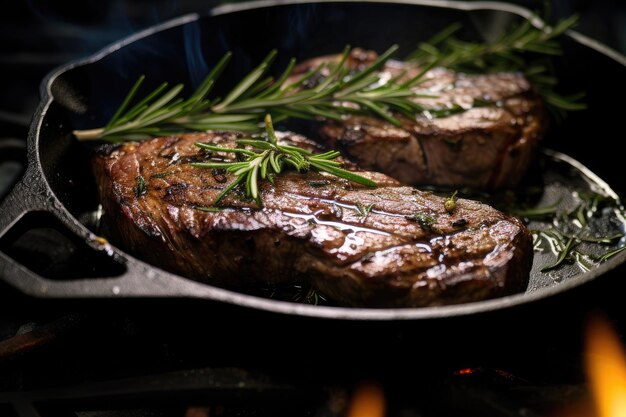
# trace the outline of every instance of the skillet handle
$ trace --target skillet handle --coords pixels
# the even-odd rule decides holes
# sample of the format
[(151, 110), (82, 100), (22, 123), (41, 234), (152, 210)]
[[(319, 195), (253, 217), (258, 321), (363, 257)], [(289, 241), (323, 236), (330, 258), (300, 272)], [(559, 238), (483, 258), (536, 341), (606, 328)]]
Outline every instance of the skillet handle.
[(26, 214), (34, 212), (45, 212), (54, 217), (72, 234), (80, 241), (90, 247), (89, 251), (102, 252), (120, 267), (112, 276), (92, 276), (88, 278), (77, 277), (69, 280), (49, 279), (29, 269), (2, 251), (4, 246), (0, 243), (0, 280), (5, 282), (24, 293), (35, 297), (52, 298), (83, 298), (156, 297), (170, 296), (185, 297), (199, 297), (213, 299), (228, 299), (228, 292), (223, 290), (192, 281), (157, 269), (124, 253), (108, 243), (102, 241), (90, 231), (75, 224), (49, 189), (38, 171), (29, 166), (26, 173), (4, 200), (0, 201), (0, 242)]
[(39, 181), (38, 176), (31, 175), (31, 170), (27, 170), (26, 174), (18, 182), (4, 199), (0, 203), (0, 238), (4, 235), (12, 225), (18, 221), (24, 214), (33, 211), (45, 210), (45, 205), (43, 201), (47, 193), (45, 189)]
[[(92, 251), (110, 251), (109, 247), (99, 243), (96, 236), (87, 230), (76, 225), (70, 221), (68, 213), (62, 209), (61, 204), (48, 188), (46, 183), (37, 169), (30, 164), (24, 175), (5, 198), (0, 201), (0, 281), (4, 281), (10, 285), (29, 295), (40, 297), (61, 296), (71, 296), (70, 288), (77, 292), (84, 288), (76, 279), (65, 281), (52, 280), (42, 276), (27, 267), (18, 260), (8, 255), (13, 240), (17, 238), (23, 229), (18, 223), (27, 215), (38, 213), (44, 213), (50, 217), (43, 221), (42, 227), (48, 227), (53, 218), (57, 220), (58, 227), (64, 229), (67, 242), (57, 241), (55, 235), (41, 241), (46, 245), (63, 245), (69, 242), (79, 242), (91, 247), (83, 250)], [(37, 219), (45, 219), (45, 217), (36, 216), (26, 221), (26, 228), (33, 220), (35, 228), (40, 227)], [(101, 282), (101, 288), (112, 286), (106, 284), (114, 278), (96, 279)], [(117, 255), (115, 261), (119, 264), (124, 264), (125, 259)], [(12, 156), (7, 158), (3, 152), (1, 159), (14, 160)]]
[[(100, 240), (96, 235), (70, 221), (69, 214), (65, 211), (49, 189), (37, 170), (29, 167), (24, 176), (4, 199), (0, 201), (0, 279), (23, 293), (36, 297), (55, 298), (157, 297), (165, 295), (194, 296), (198, 291), (195, 287), (202, 284), (193, 284), (182, 278), (169, 275), (163, 271), (155, 272), (154, 268), (127, 255), (105, 241)], [(13, 230), (21, 231), (21, 226), (17, 225), (25, 216), (38, 212), (44, 212), (58, 220), (70, 235), (74, 236), (74, 241), (89, 247), (83, 249), (92, 253), (99, 252), (117, 266), (112, 275), (52, 279), (45, 277), (32, 270), (3, 251), (5, 237), (11, 242)]]
[[(26, 214), (33, 211), (40, 211), (45, 210), (44, 200), (46, 195), (45, 187), (40, 182), (38, 175), (33, 174), (33, 170), (28, 169), (23, 176), (4, 199), (0, 200), (0, 241), (15, 224)], [(23, 290), (28, 287), (41, 287), (38, 283), (42, 278), (28, 269), (25, 268), (13, 259), (2, 252), (2, 248), (0, 246), (0, 280), (3, 280), (10, 284)], [(2, 153), (0, 157), (0, 162), (11, 160), (16, 160), (15, 155), (18, 150), (13, 147), (12, 152)]]

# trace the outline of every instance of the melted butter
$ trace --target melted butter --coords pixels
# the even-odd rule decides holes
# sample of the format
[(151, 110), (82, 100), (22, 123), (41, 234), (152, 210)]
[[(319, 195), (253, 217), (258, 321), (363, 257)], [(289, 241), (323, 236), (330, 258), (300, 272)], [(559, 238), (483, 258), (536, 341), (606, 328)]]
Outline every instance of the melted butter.
[[(339, 207), (349, 209), (353, 211), (358, 212), (359, 210), (357, 206), (352, 204), (342, 203), (335, 200), (321, 199), (320, 198), (320, 202), (338, 206)], [(402, 218), (406, 218), (406, 215), (402, 214), (394, 213), (387, 212), (376, 208), (376, 202), (370, 212), (371, 214), (375, 214), (393, 217)]]
[(390, 236), (390, 233), (381, 230), (360, 226), (353, 225), (340, 222), (337, 222), (319, 219), (315, 214), (305, 214), (285, 212), (283, 214), (289, 217), (298, 219), (302, 219), (307, 222), (315, 224), (330, 226), (342, 231), (343, 232), (348, 234), (348, 236), (359, 232), (363, 232), (382, 235), (386, 236)]
[(340, 260), (345, 261), (363, 251), (366, 240), (362, 235), (364, 233), (386, 236), (390, 236), (390, 233), (371, 228), (353, 225), (340, 222), (321, 220), (315, 215), (295, 213), (283, 212), (284, 215), (293, 219), (297, 224), (302, 225), (307, 223), (322, 226), (314, 228), (311, 232), (316, 242), (323, 247), (330, 253), (335, 255)]

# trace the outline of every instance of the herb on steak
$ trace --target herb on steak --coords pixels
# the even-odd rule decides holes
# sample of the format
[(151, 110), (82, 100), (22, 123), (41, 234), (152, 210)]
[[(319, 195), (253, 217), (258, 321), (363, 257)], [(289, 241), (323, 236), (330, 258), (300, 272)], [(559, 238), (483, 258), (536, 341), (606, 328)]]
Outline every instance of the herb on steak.
[[(324, 62), (292, 83), (285, 83), (294, 71), (295, 59), (291, 60), (287, 67), (277, 79), (265, 77), (276, 55), (275, 49), (260, 64), (245, 77), (222, 99), (208, 99), (208, 94), (232, 57), (230, 53), (225, 54), (196, 91), (187, 100), (179, 96), (185, 86), (179, 84), (168, 90), (168, 82), (163, 84), (129, 108), (145, 77), (139, 78), (107, 125), (97, 129), (74, 131), (75, 136), (80, 140), (106, 139), (110, 141), (141, 140), (186, 131), (229, 130), (257, 132), (264, 114), (270, 113), (278, 120), (293, 117), (307, 119), (322, 118), (340, 121), (343, 116), (353, 114), (372, 115), (400, 127), (400, 122), (393, 114), (403, 114), (411, 118), (425, 109), (411, 99), (419, 96), (412, 90), (431, 66), (425, 67), (420, 73), (408, 80), (402, 80), (398, 77), (384, 80), (380, 71), (399, 47), (395, 44), (364, 69), (355, 72), (347, 63), (352, 48), (345, 47), (339, 63)], [(319, 84), (307, 88), (306, 81), (325, 71), (329, 72)]]
[(457, 191), (454, 191), (454, 192), (450, 197), (445, 200), (444, 204), (444, 208), (448, 213), (452, 213), (455, 211), (456, 207), (456, 199)]
[(412, 217), (408, 218), (418, 223), (423, 229), (428, 230), (432, 230), (433, 226), (436, 222), (436, 220), (434, 217), (421, 213), (417, 212), (419, 213), (415, 213)]
[(323, 180), (319, 181), (310, 181), (309, 180), (308, 185), (315, 188), (319, 188), (324, 187), (330, 184), (330, 181), (326, 180)]
[(152, 174), (150, 178), (156, 178), (161, 179), (165, 178), (173, 173), (171, 172), (160, 172), (162, 173), (158, 173), (153, 175)]
[(366, 205), (361, 204), (360, 202), (356, 204), (356, 208), (359, 216), (364, 218), (362, 219), (364, 219), (368, 217), (374, 205), (373, 203)]
[(147, 187), (144, 178), (140, 175), (135, 178), (136, 182), (136, 186), (134, 188), (135, 194), (137, 197), (145, 195), (147, 192)]
[(562, 48), (556, 38), (577, 24), (578, 16), (574, 15), (558, 22), (552, 27), (537, 28), (527, 19), (519, 26), (514, 26), (492, 43), (468, 42), (452, 36), (463, 27), (458, 23), (449, 26), (426, 42), (421, 43), (406, 59), (422, 66), (435, 65), (466, 73), (505, 72), (514, 72), (521, 71), (558, 115), (562, 115), (565, 111), (573, 111), (585, 109), (586, 105), (580, 101), (584, 96), (583, 92), (564, 97), (553, 90), (558, 81), (553, 73), (551, 57), (562, 54)]
[(227, 162), (206, 162), (192, 163), (191, 165), (199, 168), (224, 169), (237, 177), (217, 197), (213, 204), (217, 205), (230, 192), (240, 185), (245, 185), (245, 196), (256, 200), (258, 205), (262, 206), (258, 187), (259, 179), (273, 181), (270, 176), (280, 174), (284, 169), (292, 168), (299, 172), (305, 172), (311, 169), (325, 172), (364, 185), (375, 188), (376, 183), (355, 173), (340, 168), (341, 163), (334, 160), (341, 154), (337, 151), (330, 151), (320, 154), (314, 154), (304, 149), (293, 146), (279, 144), (274, 130), (271, 116), (267, 114), (265, 118), (267, 140), (257, 139), (239, 139), (235, 142), (242, 147), (236, 148), (228, 148), (202, 143), (195, 144), (202, 149), (219, 152), (233, 153), (242, 156), (242, 160), (238, 160)]
[(194, 206), (193, 208), (200, 211), (207, 212), (220, 212), (224, 211), (225, 208), (221, 207), (203, 206)]

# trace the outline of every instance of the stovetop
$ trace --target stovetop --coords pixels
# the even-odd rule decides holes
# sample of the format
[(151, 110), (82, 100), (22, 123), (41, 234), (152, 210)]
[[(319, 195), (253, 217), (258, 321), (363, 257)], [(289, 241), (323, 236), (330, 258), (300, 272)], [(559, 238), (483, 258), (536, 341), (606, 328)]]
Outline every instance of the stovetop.
[[(589, 390), (583, 368), (584, 350), (582, 340), (584, 322), (591, 311), (603, 311), (622, 332), (626, 331), (620, 276), (609, 276), (580, 290), (578, 296), (528, 317), (526, 326), (501, 332), (508, 324), (504, 317), (489, 339), (469, 341), (441, 335), (450, 345), (430, 344), (438, 335), (432, 326), (422, 342), (419, 325), (413, 335), (392, 332), (389, 340), (372, 340), (357, 351), (343, 352), (318, 324), (306, 332), (299, 331), (289, 345), (277, 346), (271, 342), (273, 331), (246, 328), (244, 324), (216, 323), (199, 304), (179, 311), (180, 303), (159, 304), (159, 300), (107, 302), (58, 302), (31, 299), (0, 283), (0, 417), (73, 416), (140, 416), (345, 416), (356, 386), (373, 386), (385, 393), (388, 416), (415, 417), (444, 416), (585, 416), (590, 407)], [(0, 198), (4, 197), (24, 169), (27, 129), (38, 100), (38, 83), (54, 67), (94, 51), (134, 31), (187, 12), (207, 10), (207, 2), (138, 1), (88, 2), (12, 2), (5, 5), (0, 21), (0, 66)], [(626, 8), (617, 9), (608, 1), (555, 2), (554, 14), (568, 15), (574, 10), (582, 13), (581, 30), (626, 52), (626, 38), (620, 30), (626, 20)], [(298, 349), (304, 344), (316, 349)]]

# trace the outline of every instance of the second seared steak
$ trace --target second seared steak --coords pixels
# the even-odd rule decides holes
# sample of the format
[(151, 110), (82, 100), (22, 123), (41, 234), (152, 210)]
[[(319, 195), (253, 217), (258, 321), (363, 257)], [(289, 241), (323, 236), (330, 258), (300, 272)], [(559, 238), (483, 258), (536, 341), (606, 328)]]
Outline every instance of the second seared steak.
[[(204, 160), (229, 160), (231, 154), (200, 151), (193, 142), (201, 142), (234, 148), (236, 135), (227, 133), (209, 133), (160, 138), (140, 143), (127, 143), (96, 157), (94, 166), (101, 199), (108, 217), (122, 245), (150, 263), (201, 281), (229, 288), (239, 288), (251, 285), (285, 283), (309, 283), (338, 304), (351, 306), (404, 307), (431, 306), (475, 301), (522, 291), (527, 284), (532, 255), (530, 234), (521, 222), (481, 203), (460, 198), (451, 214), (444, 209), (444, 198), (401, 185), (386, 175), (363, 171), (358, 173), (377, 182), (378, 188), (370, 189), (324, 173), (285, 172), (275, 178), (275, 185), (264, 181), (259, 185), (264, 206), (260, 209), (237, 193), (227, 194), (219, 209), (211, 207), (215, 197), (235, 178), (224, 171), (196, 168), (189, 163)], [(314, 142), (298, 136), (286, 136), (282, 142), (315, 148)]]
[[(423, 82), (414, 88), (414, 93), (433, 97), (416, 97), (414, 101), (431, 110), (412, 119), (397, 115), (403, 127), (397, 127), (385, 121), (370, 117), (351, 117), (340, 123), (328, 122), (321, 129), (322, 136), (331, 148), (341, 149), (347, 157), (363, 167), (385, 173), (405, 184), (416, 185), (426, 184), (431, 185), (485, 189), (497, 189), (517, 185), (526, 172), (544, 132), (547, 119), (542, 100), (521, 73), (500, 73), (477, 75), (470, 75), (436, 67), (425, 74)], [(407, 79), (417, 75), (420, 69), (408, 63), (389, 60), (383, 71), (395, 76), (404, 70)], [(355, 49), (347, 63), (356, 69), (363, 68), (376, 59), (376, 53)], [(300, 65), (299, 72), (318, 66), (320, 62), (337, 60), (336, 55), (313, 59)]]

